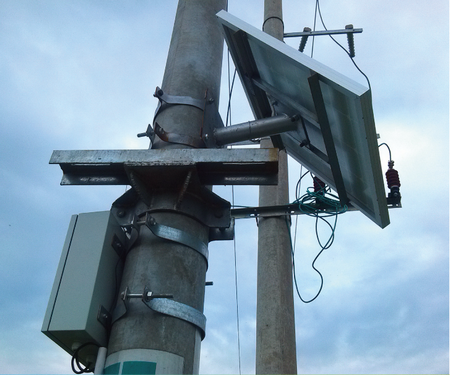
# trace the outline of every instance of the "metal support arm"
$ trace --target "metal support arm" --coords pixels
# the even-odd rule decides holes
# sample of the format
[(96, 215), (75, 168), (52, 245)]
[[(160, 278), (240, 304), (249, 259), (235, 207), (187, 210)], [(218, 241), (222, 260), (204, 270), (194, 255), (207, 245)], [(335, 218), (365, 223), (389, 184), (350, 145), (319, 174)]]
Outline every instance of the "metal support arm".
[(218, 128), (214, 130), (214, 137), (216, 144), (220, 146), (223, 145), (274, 135), (297, 129), (299, 117), (291, 117), (287, 115), (283, 114), (281, 115), (248, 122), (222, 128)]
[(362, 33), (364, 29), (360, 28), (348, 28), (346, 27), (345, 29), (337, 30), (311, 31), (313, 30), (308, 31), (298, 32), (286, 33), (284, 34), (284, 38), (293, 37), (312, 36), (331, 35), (341, 34), (356, 33)]

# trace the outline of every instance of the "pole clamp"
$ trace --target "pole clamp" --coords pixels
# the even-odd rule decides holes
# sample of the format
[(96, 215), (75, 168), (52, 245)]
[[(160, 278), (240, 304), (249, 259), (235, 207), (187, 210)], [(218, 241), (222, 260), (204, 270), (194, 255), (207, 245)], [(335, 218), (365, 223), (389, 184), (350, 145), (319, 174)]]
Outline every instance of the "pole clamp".
[[(208, 97), (208, 90), (206, 90), (205, 97), (202, 99), (193, 98), (189, 96), (185, 96), (167, 95), (161, 88), (156, 87), (154, 95), (158, 100), (158, 105), (154, 114), (153, 125), (148, 125), (146, 132), (138, 134), (138, 137), (148, 137), (153, 144), (156, 134), (162, 141), (176, 144), (180, 144), (196, 148), (216, 148), (213, 137), (210, 136), (216, 128), (222, 128), (224, 125), (220, 116), (217, 105), (213, 97)], [(157, 116), (162, 112), (168, 108), (176, 105), (185, 105), (197, 108), (203, 112), (203, 116), (201, 130), (198, 137), (168, 132), (156, 122)]]
[(178, 229), (160, 224), (159, 225), (152, 216), (147, 214), (145, 224), (155, 236), (171, 241), (179, 243), (184, 245), (196, 251), (201, 254), (204, 258), (208, 265), (208, 256), (209, 256), (207, 243), (206, 244), (197, 238), (188, 233)]
[(201, 338), (203, 340), (205, 336), (206, 324), (206, 318), (204, 314), (198, 310), (188, 305), (168, 299), (155, 297), (147, 301), (143, 300), (145, 304), (154, 311), (159, 313), (180, 319), (188, 322), (194, 325), (200, 330)]
[(130, 293), (128, 287), (126, 287), (124, 292), (121, 293), (121, 299), (122, 303), (118, 305), (114, 311), (111, 324), (112, 324), (126, 314), (128, 310), (128, 303), (129, 299), (138, 298), (152, 310), (158, 313), (170, 316), (189, 322), (198, 328), (200, 332), (202, 341), (204, 339), (206, 328), (206, 318), (204, 314), (198, 310), (188, 305), (178, 302), (172, 300), (173, 295), (169, 294), (157, 294), (152, 292), (145, 286), (143, 293)]
[[(154, 134), (158, 135), (159, 138), (164, 141), (169, 143), (180, 144), (190, 146), (196, 148), (204, 148), (206, 147), (205, 143), (201, 137), (196, 138), (188, 135), (179, 134), (172, 132), (168, 132), (163, 129), (157, 122), (155, 122), (154, 129)], [(153, 138), (148, 137), (153, 141), (154, 135)]]
[(200, 99), (196, 99), (188, 96), (181, 96), (169, 95), (165, 93), (161, 88), (157, 87), (153, 96), (159, 99), (159, 103), (158, 108), (155, 114), (155, 118), (162, 109), (161, 106), (161, 102), (171, 105), (187, 105), (196, 107), (203, 111), (205, 106), (205, 100)]
[(185, 105), (194, 107), (204, 112), (206, 104), (206, 99), (196, 99), (189, 96), (179, 96), (166, 94), (161, 88), (157, 87), (156, 88), (154, 95), (159, 101), (154, 117), (154, 133), (162, 140), (166, 142), (185, 145), (197, 148), (202, 148), (206, 147), (205, 143), (201, 137), (196, 138), (186, 135), (165, 131), (156, 121), (156, 119), (159, 114), (170, 106), (177, 105)]

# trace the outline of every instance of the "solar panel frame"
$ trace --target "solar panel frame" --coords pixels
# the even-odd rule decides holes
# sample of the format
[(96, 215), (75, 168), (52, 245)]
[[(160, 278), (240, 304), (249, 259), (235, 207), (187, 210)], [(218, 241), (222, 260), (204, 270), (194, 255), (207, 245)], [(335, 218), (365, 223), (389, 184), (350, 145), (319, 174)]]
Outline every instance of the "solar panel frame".
[(276, 146), (286, 147), (287, 153), (337, 191), (342, 204), (349, 203), (356, 207), (374, 222), (382, 228), (390, 224), (380, 159), (370, 90), (362, 85), (233, 16), (225, 11), (220, 11), (217, 16), (223, 28), (225, 38), (255, 118), (265, 118), (275, 114), (299, 115), (301, 119), (300, 124), (296, 131), (284, 133), (272, 138)]

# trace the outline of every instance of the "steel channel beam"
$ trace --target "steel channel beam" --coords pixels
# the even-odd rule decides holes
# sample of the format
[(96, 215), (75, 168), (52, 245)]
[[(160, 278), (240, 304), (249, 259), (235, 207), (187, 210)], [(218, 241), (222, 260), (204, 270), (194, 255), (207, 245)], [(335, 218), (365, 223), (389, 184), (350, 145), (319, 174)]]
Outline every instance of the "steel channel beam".
[(276, 184), (276, 178), (278, 170), (278, 149), (158, 149), (156, 150), (94, 150), (54, 151), (50, 160), (50, 164), (59, 164), (64, 173), (61, 185), (130, 185), (127, 170), (131, 169), (146, 177), (156, 180), (160, 177), (161, 168), (172, 168), (176, 171), (181, 171), (196, 167), (200, 179), (203, 184), (221, 184), (244, 185)]

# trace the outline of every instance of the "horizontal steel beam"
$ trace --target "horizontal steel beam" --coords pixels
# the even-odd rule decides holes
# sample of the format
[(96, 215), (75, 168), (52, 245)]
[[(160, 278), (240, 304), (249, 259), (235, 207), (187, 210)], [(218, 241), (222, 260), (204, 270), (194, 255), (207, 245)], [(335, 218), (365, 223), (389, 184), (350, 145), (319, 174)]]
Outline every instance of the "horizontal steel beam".
[[(255, 218), (262, 217), (273, 217), (308, 214), (306, 210), (301, 211), (299, 204), (294, 203), (286, 205), (254, 207), (247, 207), (231, 209), (231, 217), (235, 219)], [(335, 213), (337, 209), (330, 207), (326, 207), (322, 205), (313, 204), (308, 207), (310, 210), (315, 208), (319, 213)], [(345, 212), (354, 211), (359, 211), (359, 209), (349, 204), (348, 204)], [(401, 205), (388, 204), (388, 209), (401, 208)]]
[(271, 185), (277, 183), (278, 163), (278, 149), (253, 149), (167, 149), (145, 150), (78, 150), (68, 151), (54, 150), (50, 160), (50, 164), (59, 164), (63, 172), (62, 185), (130, 185), (130, 178), (138, 178), (144, 183), (156, 186), (163, 186), (170, 182), (174, 184), (184, 180), (188, 171), (196, 170), (200, 183), (207, 185)]
[[(231, 209), (231, 217), (238, 219), (246, 218), (267, 217), (275, 217), (282, 216), (299, 215), (306, 214), (306, 211), (302, 211), (299, 206), (299, 204), (293, 204), (272, 206), (252, 207), (237, 208)], [(327, 207), (319, 205), (310, 205), (309, 208), (315, 208), (319, 211), (323, 213), (332, 213), (336, 212), (336, 208)], [(354, 207), (348, 204), (346, 211), (353, 211), (358, 210)]]

